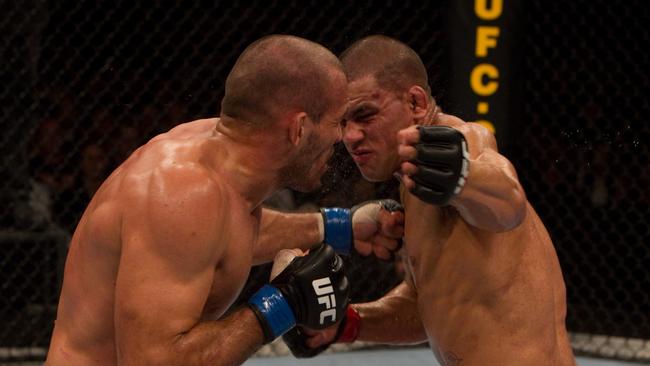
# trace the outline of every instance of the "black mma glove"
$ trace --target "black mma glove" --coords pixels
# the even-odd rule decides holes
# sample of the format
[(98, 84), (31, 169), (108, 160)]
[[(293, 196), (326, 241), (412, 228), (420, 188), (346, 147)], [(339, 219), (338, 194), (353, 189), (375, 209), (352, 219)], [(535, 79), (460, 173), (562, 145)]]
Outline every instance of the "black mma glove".
[(338, 326), (336, 334), (332, 342), (322, 345), (316, 348), (309, 347), (306, 343), (307, 336), (301, 327), (295, 327), (283, 335), (283, 340), (296, 358), (311, 358), (323, 352), (333, 343), (351, 343), (355, 341), (359, 333), (360, 327), (360, 314), (351, 306), (349, 306), (341, 322)]
[(453, 128), (445, 126), (417, 126), (420, 133), (420, 140), (415, 146), (418, 156), (411, 162), (419, 168), (411, 177), (417, 185), (409, 191), (422, 200), (435, 205), (447, 205), (453, 196), (459, 193), (466, 181), (469, 170), (469, 155), (466, 141), (462, 133)]
[(270, 342), (296, 325), (300, 325), (313, 329), (323, 329), (336, 323), (344, 314), (349, 301), (349, 283), (345, 275), (342, 261), (330, 246), (323, 244), (314, 248), (305, 256), (294, 258), (290, 264), (267, 285), (263, 286), (256, 294), (251, 297), (248, 304), (259, 320), (264, 334), (266, 343)]

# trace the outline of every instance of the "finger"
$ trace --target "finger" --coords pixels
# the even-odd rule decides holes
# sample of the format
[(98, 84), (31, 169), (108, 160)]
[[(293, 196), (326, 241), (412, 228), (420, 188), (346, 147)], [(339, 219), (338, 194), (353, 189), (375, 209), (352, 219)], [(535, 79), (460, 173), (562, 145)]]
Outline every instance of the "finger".
[(404, 236), (404, 232), (405, 214), (402, 212), (394, 212), (389, 215), (393, 221), (390, 225), (383, 226), (382, 231), (388, 236), (395, 239), (399, 239)]
[(380, 246), (385, 248), (389, 250), (389, 251), (393, 251), (397, 249), (397, 239), (390, 238), (382, 235), (378, 234), (373, 237), (373, 246)]
[(416, 174), (418, 171), (418, 166), (410, 162), (404, 162), (400, 164), (400, 169), (402, 173), (402, 174), (410, 176)]
[(400, 130), (397, 135), (398, 141), (400, 144), (407, 145), (417, 144), (420, 140), (420, 134), (416, 125), (409, 127), (405, 129)]
[(402, 184), (404, 184), (405, 188), (410, 191), (411, 190), (415, 187), (415, 182), (407, 175), (403, 175), (402, 178)]
[(393, 257), (392, 256), (391, 252), (387, 249), (381, 246), (376, 245), (372, 247), (374, 253), (377, 258), (384, 260), (389, 260)]
[(324, 344), (325, 344), (324, 339), (324, 337), (320, 334), (318, 334), (314, 336), (305, 340), (308, 347), (313, 348), (317, 348)]
[(356, 240), (356, 238), (354, 241), (354, 245), (356, 250), (360, 255), (365, 256), (371, 255), (373, 251), (372, 249), (372, 245), (370, 242), (361, 240)]
[(271, 272), (270, 279), (271, 281), (273, 279), (288, 266), (295, 257), (305, 255), (300, 249), (283, 249), (278, 252), (275, 257), (274, 260)]
[(377, 216), (380, 226), (380, 234), (392, 238), (397, 239), (403, 237), (404, 214), (400, 211), (390, 212), (383, 210), (379, 212), (378, 217)]
[(398, 146), (398, 154), (401, 159), (405, 161), (408, 161), (415, 160), (418, 154), (417, 150), (414, 146), (405, 144), (401, 144), (399, 145)]
[(371, 223), (361, 223), (353, 225), (353, 230), (354, 238), (358, 240), (367, 240), (371, 238), (378, 230), (378, 225), (376, 220)]
[(334, 339), (336, 332), (329, 329), (316, 333), (305, 340), (308, 347), (313, 348), (317, 348), (330, 342)]

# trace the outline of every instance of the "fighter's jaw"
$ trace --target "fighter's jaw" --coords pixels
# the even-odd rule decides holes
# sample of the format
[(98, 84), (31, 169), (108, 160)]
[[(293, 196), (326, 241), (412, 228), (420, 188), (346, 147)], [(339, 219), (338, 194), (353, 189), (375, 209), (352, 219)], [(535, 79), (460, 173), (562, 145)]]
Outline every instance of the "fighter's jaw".
[(367, 181), (374, 182), (382, 182), (390, 180), (393, 178), (394, 169), (390, 169), (388, 166), (380, 164), (375, 158), (364, 164), (360, 164), (355, 162), (361, 174)]

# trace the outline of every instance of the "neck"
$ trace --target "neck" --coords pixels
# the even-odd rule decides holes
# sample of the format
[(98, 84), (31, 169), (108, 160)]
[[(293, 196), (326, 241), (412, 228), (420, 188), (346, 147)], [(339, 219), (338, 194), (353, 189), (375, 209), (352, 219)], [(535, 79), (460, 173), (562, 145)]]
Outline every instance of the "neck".
[(267, 198), (282, 188), (279, 173), (280, 169), (284, 163), (284, 155), (277, 138), (269, 128), (261, 132), (248, 127), (243, 127), (234, 120), (226, 118), (217, 119), (215, 130), (215, 141), (221, 154), (211, 154), (210, 165), (214, 170), (227, 177), (226, 183), (248, 203), (250, 211), (254, 210)]

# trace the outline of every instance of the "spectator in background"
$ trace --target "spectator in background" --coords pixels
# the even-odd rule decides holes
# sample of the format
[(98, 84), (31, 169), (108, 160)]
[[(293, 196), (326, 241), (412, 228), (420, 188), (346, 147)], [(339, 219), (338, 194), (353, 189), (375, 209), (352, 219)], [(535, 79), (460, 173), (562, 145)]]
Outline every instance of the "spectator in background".
[(64, 152), (66, 141), (62, 126), (63, 113), (61, 108), (45, 103), (44, 111), (45, 117), (39, 122), (29, 138), (27, 156), (30, 177), (27, 186), (22, 193), (18, 193), (17, 202), (14, 213), (15, 219), (13, 226), (23, 229), (41, 229), (53, 226), (56, 219), (54, 213), (56, 199), (70, 177), (61, 169), (66, 158)]
[(118, 127), (117, 136), (112, 153), (115, 166), (126, 160), (131, 155), (135, 149), (148, 139), (146, 135), (144, 137), (138, 126), (131, 122), (129, 123), (124, 123)]
[(79, 175), (80, 181), (79, 185), (85, 197), (84, 207), (91, 196), (92, 197), (109, 173), (111, 168), (109, 160), (106, 153), (106, 148), (99, 144), (95, 143), (92, 143), (85, 146), (82, 150), (80, 166), (81, 170)]

